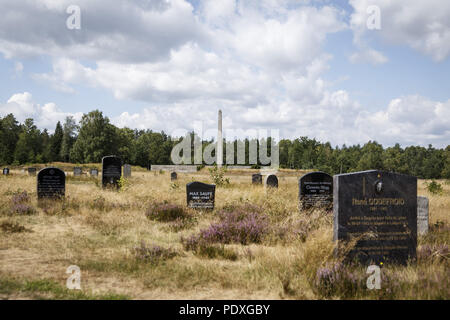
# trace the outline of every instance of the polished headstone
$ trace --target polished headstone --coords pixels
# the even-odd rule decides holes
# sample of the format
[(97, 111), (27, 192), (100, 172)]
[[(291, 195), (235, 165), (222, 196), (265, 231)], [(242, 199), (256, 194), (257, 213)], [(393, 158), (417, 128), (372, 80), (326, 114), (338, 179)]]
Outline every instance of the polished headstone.
[(122, 172), (122, 162), (120, 157), (114, 156), (107, 156), (102, 158), (102, 183), (103, 187), (110, 186), (114, 187), (118, 187), (118, 183), (121, 178)]
[(253, 174), (252, 177), (252, 184), (258, 184), (258, 185), (262, 184), (262, 175), (258, 173), (257, 174)]
[(90, 171), (90, 175), (92, 176), (96, 176), (94, 177), (98, 176), (98, 169), (91, 169)]
[(215, 185), (211, 185), (199, 182), (191, 182), (186, 185), (187, 203), (188, 208), (202, 209), (214, 209), (215, 195)]
[(327, 210), (331, 210), (333, 206), (333, 177), (323, 172), (312, 172), (302, 176), (299, 180), (299, 208), (303, 210), (313, 208), (323, 208)]
[(347, 242), (351, 240), (355, 241), (355, 245), (346, 255), (348, 260), (356, 259), (363, 263), (372, 263), (391, 262), (406, 264), (409, 259), (416, 259), (417, 235), (417, 178), (412, 176), (373, 170), (348, 174), (342, 174), (334, 176), (334, 198), (333, 202), (334, 220), (334, 239), (339, 241), (339, 246), (340, 251), (344, 249)]
[(37, 189), (38, 199), (47, 198), (60, 198), (65, 196), (65, 179), (66, 177), (64, 171), (57, 168), (50, 167), (40, 170), (37, 176)]
[(82, 168), (80, 167), (74, 167), (74, 176), (81, 176), (82, 174)]
[(171, 181), (173, 181), (177, 180), (177, 173), (176, 172), (172, 172), (170, 176), (171, 177)]
[(270, 174), (272, 175), (268, 175), (265, 180), (265, 184), (267, 187), (274, 188), (278, 188), (278, 179), (276, 175)]
[(9, 175), (10, 171), (10, 169), (8, 168), (3, 168), (3, 175)]

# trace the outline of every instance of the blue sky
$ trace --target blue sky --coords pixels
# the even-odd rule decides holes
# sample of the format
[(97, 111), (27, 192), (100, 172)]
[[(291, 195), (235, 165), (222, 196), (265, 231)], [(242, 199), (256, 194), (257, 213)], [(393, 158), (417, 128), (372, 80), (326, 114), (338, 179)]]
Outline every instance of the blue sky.
[[(403, 145), (433, 145), (445, 148), (450, 140), (450, 4), (439, 1), (401, 0), (389, 4), (383, 0), (337, 1), (250, 0), (246, 1), (222, 0), (151, 0), (117, 1), (113, 6), (107, 1), (54, 1), (50, 0), (28, 1), (5, 0), (2, 9), (4, 17), (0, 24), (0, 117), (13, 112), (20, 121), (32, 116), (39, 127), (51, 130), (68, 115), (79, 119), (83, 113), (99, 108), (115, 125), (142, 129), (163, 130), (169, 134), (192, 129), (195, 123), (201, 122), (205, 128), (215, 128), (217, 109), (223, 109), (225, 129), (246, 130), (265, 128), (280, 131), (281, 137), (292, 138), (306, 135), (335, 145), (363, 143), (373, 139), (388, 146), (398, 142)], [(79, 5), (81, 16), (81, 30), (70, 30), (66, 28), (67, 6)], [(371, 4), (380, 8), (381, 30), (368, 30), (366, 22), (370, 17), (366, 10)]]

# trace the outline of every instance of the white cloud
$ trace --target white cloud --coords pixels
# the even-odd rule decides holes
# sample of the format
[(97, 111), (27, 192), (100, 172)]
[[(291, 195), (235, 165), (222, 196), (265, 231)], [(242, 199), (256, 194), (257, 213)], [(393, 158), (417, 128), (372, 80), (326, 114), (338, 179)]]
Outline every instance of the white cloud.
[[(367, 43), (372, 36), (379, 36), (384, 40), (390, 43), (402, 45), (406, 45), (427, 55), (432, 57), (435, 61), (442, 61), (448, 57), (450, 53), (450, 8), (450, 1), (432, 0), (397, 0), (393, 1), (389, 0), (349, 0), (350, 5), (354, 8), (354, 12), (351, 17), (351, 25), (355, 33), (355, 41)], [(367, 12), (367, 8), (374, 5), (381, 9), (381, 30), (368, 30), (366, 23), (369, 16)]]
[(17, 120), (21, 122), (28, 118), (33, 118), (36, 125), (41, 128), (47, 128), (51, 131), (53, 131), (58, 121), (63, 122), (67, 116), (73, 116), (77, 121), (81, 119), (82, 113), (67, 113), (60, 110), (55, 103), (47, 103), (43, 105), (38, 104), (33, 101), (32, 93), (27, 92), (13, 94), (5, 104), (0, 104), (0, 116), (5, 116), (8, 114), (13, 113)]

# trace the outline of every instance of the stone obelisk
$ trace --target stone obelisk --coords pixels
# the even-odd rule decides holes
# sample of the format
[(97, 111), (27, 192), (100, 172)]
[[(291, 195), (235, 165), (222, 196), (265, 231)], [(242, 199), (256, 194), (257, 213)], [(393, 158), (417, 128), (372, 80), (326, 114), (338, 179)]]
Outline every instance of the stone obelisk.
[(216, 163), (218, 167), (222, 167), (223, 161), (223, 145), (222, 126), (222, 112), (223, 111), (219, 110), (218, 115), (218, 125), (217, 144), (217, 154)]

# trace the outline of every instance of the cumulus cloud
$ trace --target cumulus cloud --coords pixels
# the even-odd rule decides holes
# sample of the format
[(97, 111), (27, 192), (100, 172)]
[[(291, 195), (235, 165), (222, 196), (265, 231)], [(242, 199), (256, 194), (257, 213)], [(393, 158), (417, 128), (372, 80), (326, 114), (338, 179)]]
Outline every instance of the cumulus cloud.
[[(386, 0), (349, 0), (350, 5), (354, 8), (354, 12), (351, 16), (351, 26), (355, 33), (355, 42), (366, 42), (373, 36), (379, 36), (383, 40), (393, 44), (407, 45), (416, 50), (431, 57), (436, 61), (442, 61), (448, 57), (450, 53), (450, 8), (450, 2), (446, 1), (434, 0), (423, 1), (421, 0), (398, 0), (394, 1)], [(367, 27), (367, 20), (370, 15), (366, 12), (369, 6), (379, 6), (381, 15), (381, 30), (369, 30)]]
[(11, 96), (9, 100), (4, 104), (0, 104), (0, 116), (5, 116), (8, 114), (13, 113), (17, 120), (21, 122), (28, 118), (33, 118), (36, 125), (41, 128), (48, 128), (51, 132), (55, 127), (57, 122), (59, 121), (63, 122), (67, 116), (73, 116), (77, 121), (81, 119), (82, 113), (68, 113), (61, 111), (56, 104), (51, 102), (43, 105), (38, 104), (33, 101), (32, 93), (27, 92), (17, 93)]

